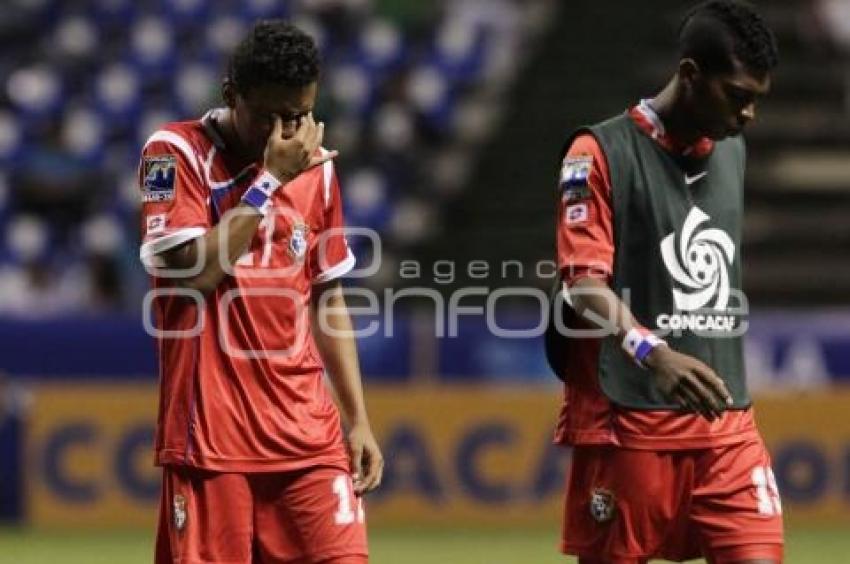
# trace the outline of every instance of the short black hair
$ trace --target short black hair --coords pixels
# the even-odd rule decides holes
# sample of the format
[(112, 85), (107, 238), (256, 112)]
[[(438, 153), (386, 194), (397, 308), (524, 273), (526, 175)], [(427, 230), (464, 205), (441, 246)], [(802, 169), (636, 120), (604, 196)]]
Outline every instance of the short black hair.
[(314, 41), (310, 36), (293, 25), (283, 20), (262, 20), (257, 23), (249, 34), (236, 47), (229, 61), (227, 77), (234, 85), (237, 91), (244, 94), (260, 86), (271, 85), (280, 85), (294, 87), (303, 87), (316, 81), (319, 75), (320, 65), (318, 50)]
[(680, 59), (690, 58), (697, 62), (701, 69), (710, 74), (732, 72), (734, 68), (734, 60), (740, 61), (750, 72), (767, 73), (777, 66), (779, 61), (777, 41), (775, 35), (752, 5), (746, 2), (734, 0), (710, 0), (692, 9), (684, 18), (679, 29), (678, 39)]

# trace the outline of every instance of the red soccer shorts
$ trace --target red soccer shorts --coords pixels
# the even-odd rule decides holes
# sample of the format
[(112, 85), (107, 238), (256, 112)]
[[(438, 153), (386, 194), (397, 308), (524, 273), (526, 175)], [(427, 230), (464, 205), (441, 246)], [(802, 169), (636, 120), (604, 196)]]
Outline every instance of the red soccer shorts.
[(765, 558), (780, 562), (782, 558), (783, 531), (780, 501), (768, 454), (761, 439), (732, 445), (701, 450), (659, 451), (634, 450), (608, 446), (579, 446), (574, 449), (571, 469), (567, 484), (562, 551), (588, 559), (609, 562), (636, 562), (653, 557), (679, 561), (705, 556), (710, 562), (723, 563), (744, 559)]
[(219, 473), (184, 467), (168, 466), (164, 470), (155, 564), (249, 564), (256, 561), (265, 564), (310, 564), (336, 558), (349, 557), (345, 562), (368, 562), (365, 517), (362, 500), (354, 495), (350, 475), (338, 468), (318, 467), (286, 473)]

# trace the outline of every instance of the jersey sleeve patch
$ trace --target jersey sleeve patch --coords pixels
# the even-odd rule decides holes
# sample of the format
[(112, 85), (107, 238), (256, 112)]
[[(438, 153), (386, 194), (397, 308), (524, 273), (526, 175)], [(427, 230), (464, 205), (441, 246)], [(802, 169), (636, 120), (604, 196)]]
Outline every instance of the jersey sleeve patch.
[(167, 218), (167, 214), (164, 213), (160, 214), (155, 214), (146, 217), (146, 231), (145, 235), (149, 236), (157, 234), (164, 233), (166, 229)]
[(587, 202), (583, 202), (567, 206), (564, 217), (567, 224), (569, 225), (573, 225), (586, 223), (589, 219), (589, 211)]
[(591, 198), (591, 191), (588, 183), (593, 164), (593, 156), (582, 156), (565, 158), (562, 167), (560, 177), (560, 186), (563, 192), (563, 199), (565, 204), (568, 204)]
[(173, 200), (177, 171), (177, 160), (176, 155), (165, 155), (147, 156), (143, 158), (143, 171), (142, 194), (143, 202), (161, 202)]

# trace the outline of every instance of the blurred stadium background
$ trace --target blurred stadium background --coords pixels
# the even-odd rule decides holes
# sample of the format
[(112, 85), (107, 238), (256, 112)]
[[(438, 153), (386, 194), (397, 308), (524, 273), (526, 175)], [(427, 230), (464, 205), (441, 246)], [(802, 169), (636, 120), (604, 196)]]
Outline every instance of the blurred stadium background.
[[(328, 123), (326, 146), (338, 149), (348, 225), (372, 227), (382, 236), (379, 250), (365, 237), (351, 236), (362, 265), (375, 265), (374, 274), (349, 283), (382, 296), (379, 315), (358, 314), (361, 357), (372, 417), (388, 460), (384, 487), (369, 502), (375, 563), (556, 562), (563, 468), (569, 454), (549, 446), (560, 392), (544, 363), (540, 338), (518, 338), (520, 331), (535, 332), (541, 316), (532, 290), (550, 287), (553, 249), (552, 193), (558, 149), (573, 127), (609, 116), (661, 87), (675, 61), (672, 39), (678, 17), (690, 2), (655, 0), (651, 3), (604, 0), (465, 0), (421, 2), (402, 0), (4, 0), (0, 5), (0, 521), (0, 563), (149, 562), (159, 486), (150, 451), (156, 404), (156, 370), (152, 342), (141, 326), (141, 302), (148, 282), (138, 260), (137, 156), (142, 142), (161, 121), (192, 118), (217, 103), (225, 55), (256, 17), (288, 17), (314, 35), (324, 52), (325, 68), (317, 113)], [(850, 391), (850, 261), (850, 0), (764, 0), (758, 3), (780, 35), (783, 62), (751, 133), (745, 246), (746, 290), (753, 308), (747, 358), (760, 426), (771, 447), (787, 518), (789, 562), (850, 562)], [(496, 338), (487, 330), (486, 315), (457, 308), (481, 306), (512, 338)]]

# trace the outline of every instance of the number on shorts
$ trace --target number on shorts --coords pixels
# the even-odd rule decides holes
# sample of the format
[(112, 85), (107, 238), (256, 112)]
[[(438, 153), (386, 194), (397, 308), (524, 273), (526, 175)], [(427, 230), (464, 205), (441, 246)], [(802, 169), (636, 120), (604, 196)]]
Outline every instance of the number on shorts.
[[(354, 523), (355, 519), (360, 523), (365, 522), (365, 513), (362, 498), (354, 496), (350, 486), (350, 478), (343, 474), (336, 477), (333, 482), (333, 491), (337, 495), (339, 502), (338, 508), (335, 514), (335, 523), (339, 525), (346, 525)], [(352, 507), (352, 501), (353, 497), (357, 506), (356, 515)]]
[(780, 498), (774, 474), (770, 467), (759, 467), (754, 468), (752, 472), (752, 480), (755, 487), (758, 503), (758, 513), (765, 515), (781, 515), (782, 511)]

